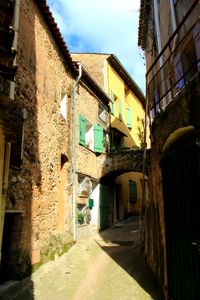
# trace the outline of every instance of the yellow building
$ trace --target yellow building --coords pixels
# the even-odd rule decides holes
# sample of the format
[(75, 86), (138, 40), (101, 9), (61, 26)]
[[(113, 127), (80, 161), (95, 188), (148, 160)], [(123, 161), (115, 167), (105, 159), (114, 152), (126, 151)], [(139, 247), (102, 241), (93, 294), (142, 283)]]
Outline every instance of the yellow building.
[[(143, 147), (143, 146), (145, 111), (145, 100), (144, 96), (139, 88), (124, 68), (116, 56), (110, 55), (106, 61), (106, 89), (109, 94), (112, 101), (111, 104), (111, 152), (124, 152)], [(142, 180), (143, 176), (142, 173), (130, 172), (121, 175), (116, 178), (116, 189), (117, 193), (116, 202), (116, 220), (124, 218), (129, 213), (139, 214), (142, 194)]]
[[(140, 89), (122, 65), (115, 55), (105, 54), (83, 53), (73, 53), (72, 56), (74, 60), (81, 61), (85, 67), (110, 97), (111, 119), (110, 152), (110, 154), (127, 152), (135, 149), (139, 149), (143, 147), (144, 124), (145, 116), (145, 98)], [(114, 187), (114, 191), (110, 193), (109, 199), (110, 203), (109, 222), (110, 225), (124, 218), (129, 214), (139, 214), (142, 194), (142, 173), (131, 172), (128, 169), (128, 172), (117, 177), (118, 174), (113, 174), (113, 178), (105, 184), (109, 186), (110, 190)]]

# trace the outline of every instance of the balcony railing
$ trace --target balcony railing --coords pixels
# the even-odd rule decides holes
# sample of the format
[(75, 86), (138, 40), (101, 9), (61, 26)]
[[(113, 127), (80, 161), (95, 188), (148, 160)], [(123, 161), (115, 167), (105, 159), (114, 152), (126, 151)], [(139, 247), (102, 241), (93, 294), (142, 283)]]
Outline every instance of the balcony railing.
[[(195, 1), (171, 37), (154, 62), (151, 66), (146, 75), (147, 85), (147, 95), (153, 119), (157, 113), (165, 108), (187, 84), (195, 76), (200, 72), (200, 20), (193, 21), (193, 15), (195, 8), (199, 5), (199, 1)], [(185, 23), (190, 24), (189, 30), (185, 30)]]

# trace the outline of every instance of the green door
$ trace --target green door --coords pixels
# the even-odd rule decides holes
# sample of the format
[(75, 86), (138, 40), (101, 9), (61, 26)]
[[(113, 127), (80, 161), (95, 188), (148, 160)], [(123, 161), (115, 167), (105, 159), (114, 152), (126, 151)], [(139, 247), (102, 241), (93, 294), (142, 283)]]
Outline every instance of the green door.
[(109, 226), (109, 199), (110, 195), (109, 191), (109, 187), (105, 185), (101, 184), (100, 191), (100, 228), (103, 229), (108, 228)]
[(195, 300), (200, 299), (200, 249), (199, 245), (200, 233), (199, 200), (199, 187), (200, 183), (199, 168), (199, 150), (194, 142), (192, 145), (185, 146), (178, 150), (173, 152), (164, 158), (161, 164), (162, 169), (164, 200), (165, 216), (166, 240), (168, 277), (168, 281), (169, 299), (176, 300)]

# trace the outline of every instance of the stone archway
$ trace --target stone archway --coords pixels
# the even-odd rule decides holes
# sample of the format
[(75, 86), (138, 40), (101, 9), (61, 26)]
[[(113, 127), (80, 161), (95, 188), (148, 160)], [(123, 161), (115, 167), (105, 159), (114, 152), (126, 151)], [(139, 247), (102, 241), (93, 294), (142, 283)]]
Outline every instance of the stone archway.
[[(143, 171), (143, 159), (144, 151), (142, 150), (131, 150), (133, 151), (125, 152), (121, 153), (111, 154), (106, 159), (104, 163), (101, 179), (101, 181), (105, 181), (107, 178), (115, 176), (116, 177), (124, 173), (129, 172), (138, 172), (142, 173)], [(149, 171), (149, 167), (151, 150), (149, 149), (147, 152), (145, 166), (145, 175), (147, 175), (148, 177)]]
[[(142, 201), (143, 189), (143, 184), (144, 180), (143, 175), (143, 162), (144, 150), (131, 150), (133, 151), (112, 154), (105, 160), (101, 179), (100, 180), (103, 189), (109, 189), (109, 213), (113, 222), (110, 223), (111, 225), (116, 223), (120, 220), (124, 219), (127, 215), (134, 214), (139, 214)], [(147, 178), (149, 173), (150, 149), (147, 152), (147, 158), (145, 164), (145, 174)], [(132, 193), (136, 193), (135, 200), (131, 196)], [(134, 192), (133, 191), (133, 186), (135, 190)]]

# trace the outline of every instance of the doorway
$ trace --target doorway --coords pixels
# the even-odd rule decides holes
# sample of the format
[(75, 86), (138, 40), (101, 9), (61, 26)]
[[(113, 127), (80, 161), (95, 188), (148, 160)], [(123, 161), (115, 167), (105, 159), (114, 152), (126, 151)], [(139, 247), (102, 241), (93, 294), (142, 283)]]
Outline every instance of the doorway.
[(199, 286), (200, 282), (200, 232), (199, 203), (199, 186), (200, 182), (199, 163), (199, 149), (194, 140), (176, 149), (174, 149), (164, 157), (161, 164), (163, 180), (164, 203), (165, 217), (166, 239), (167, 260), (168, 278), (168, 285), (169, 299), (178, 300), (193, 300), (200, 299), (200, 290)]

